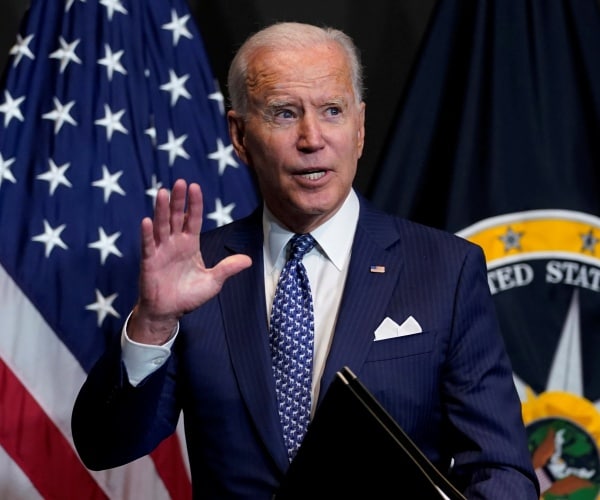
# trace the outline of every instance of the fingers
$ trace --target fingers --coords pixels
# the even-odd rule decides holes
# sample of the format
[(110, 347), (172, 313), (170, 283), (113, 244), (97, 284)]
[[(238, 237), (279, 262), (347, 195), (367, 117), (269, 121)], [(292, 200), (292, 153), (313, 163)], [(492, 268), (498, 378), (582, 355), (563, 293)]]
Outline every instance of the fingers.
[(188, 194), (188, 203), (186, 221), (185, 220), (184, 231), (197, 235), (200, 233), (202, 225), (203, 203), (203, 198), (201, 189), (199, 185), (195, 183), (189, 185)]
[(141, 248), (142, 258), (148, 258), (153, 256), (155, 252), (155, 247), (154, 226), (153, 221), (149, 217), (145, 217), (141, 223)]
[(170, 197), (170, 233), (177, 233), (182, 231), (185, 218), (185, 208), (187, 184), (183, 179), (177, 179), (173, 186)]
[[(183, 232), (198, 235), (202, 227), (203, 201), (201, 189), (197, 183), (191, 183), (188, 190), (187, 182), (179, 178), (174, 184), (170, 194), (165, 188), (159, 190), (156, 200), (153, 222), (153, 233), (156, 244), (167, 240), (171, 235)], [(187, 212), (186, 209), (186, 195), (187, 197)]]
[(161, 187), (157, 194), (155, 205), (153, 221), (153, 234), (156, 243), (166, 240), (170, 234), (170, 225), (169, 220), (170, 216), (169, 203), (169, 191)]

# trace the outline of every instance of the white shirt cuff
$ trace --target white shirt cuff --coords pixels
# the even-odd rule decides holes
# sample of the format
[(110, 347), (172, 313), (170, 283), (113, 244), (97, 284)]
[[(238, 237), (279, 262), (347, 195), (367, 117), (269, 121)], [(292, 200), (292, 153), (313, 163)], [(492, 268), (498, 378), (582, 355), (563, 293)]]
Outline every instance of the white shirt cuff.
[(122, 329), (121, 340), (122, 360), (127, 371), (129, 381), (135, 388), (141, 381), (161, 367), (167, 360), (171, 353), (171, 348), (176, 338), (179, 331), (179, 323), (175, 328), (168, 341), (162, 345), (156, 345), (144, 344), (131, 340), (127, 334), (127, 326), (131, 313), (130, 313)]

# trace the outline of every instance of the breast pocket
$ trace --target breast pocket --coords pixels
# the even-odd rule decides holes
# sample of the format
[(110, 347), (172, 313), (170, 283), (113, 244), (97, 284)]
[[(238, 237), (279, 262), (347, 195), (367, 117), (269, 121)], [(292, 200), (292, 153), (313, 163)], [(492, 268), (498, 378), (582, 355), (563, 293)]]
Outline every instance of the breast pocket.
[(434, 348), (437, 332), (429, 331), (431, 332), (423, 332), (411, 335), (376, 341), (373, 341), (367, 357), (366, 362), (371, 362), (413, 356), (430, 353)]

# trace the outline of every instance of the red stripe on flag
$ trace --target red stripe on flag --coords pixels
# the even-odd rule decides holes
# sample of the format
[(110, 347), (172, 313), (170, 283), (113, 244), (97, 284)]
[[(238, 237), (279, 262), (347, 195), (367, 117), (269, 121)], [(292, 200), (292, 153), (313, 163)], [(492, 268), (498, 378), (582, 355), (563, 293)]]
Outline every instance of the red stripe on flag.
[(0, 444), (6, 452), (28, 477), (41, 496), (47, 499), (74, 500), (99, 500), (108, 498), (81, 462), (71, 446), (54, 423), (37, 403), (6, 364), (0, 358), (0, 399), (3, 403), (0, 407)]
[(182, 453), (181, 443), (176, 433), (162, 442), (151, 454), (151, 456), (155, 464), (157, 471), (170, 495), (172, 500), (189, 500), (192, 496), (191, 482), (188, 476)]

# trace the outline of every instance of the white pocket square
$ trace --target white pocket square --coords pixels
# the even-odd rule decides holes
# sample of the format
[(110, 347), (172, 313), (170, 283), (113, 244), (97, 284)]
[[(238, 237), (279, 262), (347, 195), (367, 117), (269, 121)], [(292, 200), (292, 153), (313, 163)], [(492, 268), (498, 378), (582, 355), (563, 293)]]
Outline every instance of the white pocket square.
[(405, 336), (423, 332), (421, 326), (413, 316), (409, 316), (401, 325), (399, 325), (389, 317), (385, 318), (375, 331), (375, 341)]

